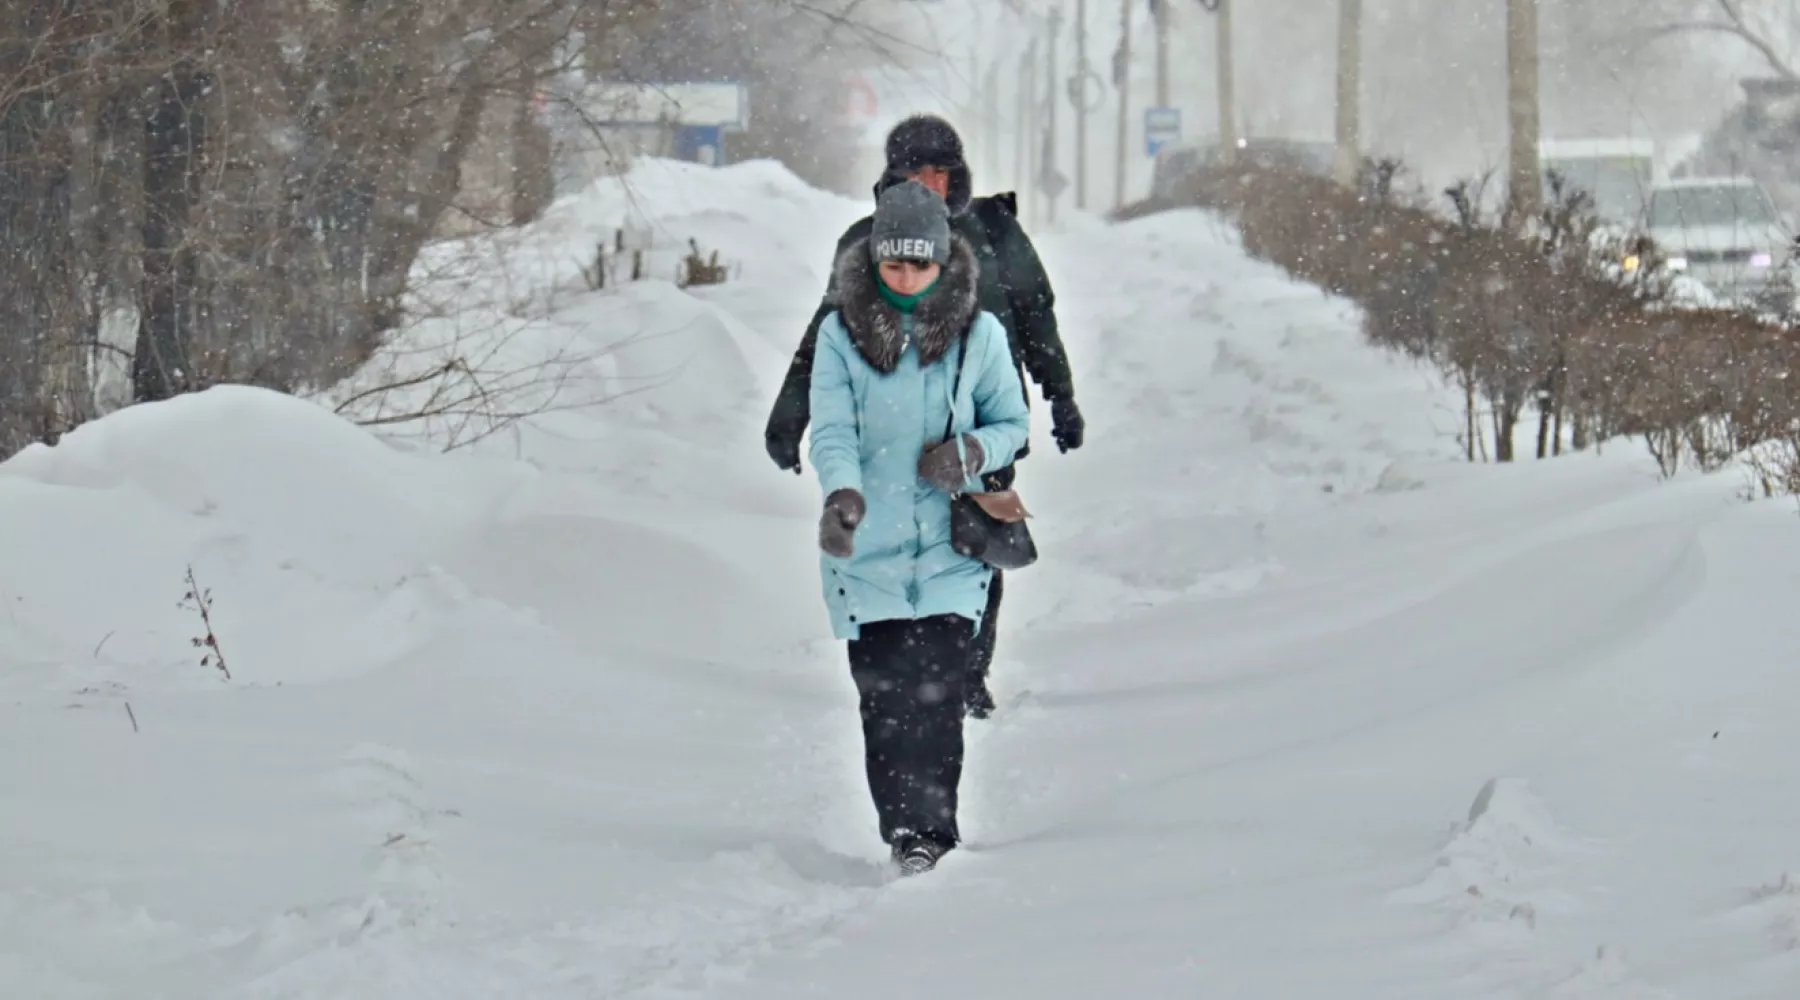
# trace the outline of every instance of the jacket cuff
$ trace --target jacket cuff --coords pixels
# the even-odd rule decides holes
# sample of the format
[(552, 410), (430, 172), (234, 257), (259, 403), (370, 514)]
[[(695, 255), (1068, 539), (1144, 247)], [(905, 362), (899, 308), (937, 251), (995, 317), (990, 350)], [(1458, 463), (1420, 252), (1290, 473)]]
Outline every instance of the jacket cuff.
[[(965, 486), (971, 483), (975, 484), (974, 491), (978, 492), (986, 488), (980, 484), (980, 478), (1005, 467), (1015, 461), (1016, 455), (1004, 449), (1005, 441), (996, 439), (1000, 436), (988, 428), (978, 428), (966, 433), (976, 441), (982, 450), (983, 460), (981, 466), (977, 471), (966, 478)], [(959, 456), (963, 456), (964, 466), (966, 469), (966, 454), (959, 435)]]
[(815, 461), (815, 468), (818, 473), (823, 496), (828, 497), (839, 490), (844, 489), (853, 490), (861, 494), (863, 486), (859, 468), (848, 468), (841, 466), (819, 466)]

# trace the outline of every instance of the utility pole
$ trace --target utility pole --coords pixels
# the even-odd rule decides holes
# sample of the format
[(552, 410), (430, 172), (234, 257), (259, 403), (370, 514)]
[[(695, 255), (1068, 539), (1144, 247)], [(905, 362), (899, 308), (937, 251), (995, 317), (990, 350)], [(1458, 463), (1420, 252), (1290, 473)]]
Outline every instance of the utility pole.
[[(1056, 137), (1058, 97), (1057, 47), (1063, 18), (1061, 6), (1053, 7), (1049, 15), (1049, 23), (1047, 63), (1047, 121), (1043, 141), (1045, 151), (1038, 169), (1043, 180), (1050, 180), (1056, 173), (1057, 150)], [(1047, 223), (1054, 224), (1060, 191), (1053, 195), (1047, 192)]]
[(1169, 0), (1152, 0), (1153, 5), (1156, 45), (1155, 65), (1156, 106), (1168, 108), (1170, 99), (1169, 76)]
[(1339, 0), (1338, 74), (1336, 104), (1336, 172), (1338, 182), (1348, 187), (1355, 187), (1360, 172), (1361, 150), (1360, 123), (1360, 99), (1362, 0)]
[(1218, 131), (1222, 157), (1228, 164), (1236, 161), (1238, 139), (1235, 112), (1235, 77), (1233, 63), (1232, 0), (1217, 0), (1215, 15), (1218, 106)]
[(1026, 218), (1034, 202), (1034, 173), (1031, 168), (1033, 141), (1036, 132), (1034, 83), (1037, 64), (1037, 38), (1033, 35), (1020, 59), (1017, 110), (1015, 120), (1015, 184), (1025, 204), (1021, 210)]
[(1003, 141), (1002, 137), (999, 89), (1000, 58), (994, 58), (989, 63), (983, 83), (984, 129), (987, 137), (984, 161), (988, 174), (986, 184), (995, 185), (1000, 183), (1003, 170)]
[(1078, 211), (1085, 211), (1087, 204), (1087, 166), (1088, 158), (1087, 125), (1088, 116), (1086, 83), (1090, 67), (1087, 55), (1087, 0), (1076, 0), (1076, 66), (1069, 82), (1068, 90), (1075, 112), (1075, 203)]
[[(967, 84), (966, 98), (961, 102), (960, 118), (970, 124), (965, 126), (968, 135), (976, 140), (975, 154), (985, 155), (985, 148), (993, 140), (983, 135), (981, 111), (983, 96), (980, 92), (981, 69), (979, 53), (972, 51), (968, 53), (965, 74)], [(970, 159), (970, 151), (965, 149), (965, 157)]]
[(1540, 117), (1539, 106), (1538, 0), (1507, 0), (1507, 50), (1509, 95), (1509, 208), (1517, 221), (1536, 213), (1541, 204), (1542, 196), (1539, 162)]
[(1019, 76), (1013, 89), (1017, 95), (1013, 101), (1013, 185), (1021, 197), (1030, 200), (1030, 187), (1031, 169), (1026, 165), (1031, 159), (1031, 68), (1037, 67), (1037, 38), (1033, 38), (1019, 55)]
[(1116, 63), (1115, 83), (1118, 91), (1118, 112), (1114, 207), (1123, 207), (1126, 202), (1126, 182), (1129, 159), (1130, 122), (1129, 101), (1132, 52), (1131, 47), (1131, 32), (1133, 0), (1121, 0), (1121, 39), (1118, 59)]

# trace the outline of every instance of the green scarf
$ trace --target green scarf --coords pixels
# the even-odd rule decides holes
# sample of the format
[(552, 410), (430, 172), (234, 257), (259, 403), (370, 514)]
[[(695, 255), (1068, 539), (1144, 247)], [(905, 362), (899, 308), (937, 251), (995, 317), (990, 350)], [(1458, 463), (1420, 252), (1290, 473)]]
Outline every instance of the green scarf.
[[(882, 279), (878, 267), (875, 276), (875, 284), (882, 299), (902, 314), (911, 315), (918, 305), (936, 287), (937, 279), (923, 290), (913, 295), (903, 295), (892, 290)], [(941, 273), (938, 280), (941, 280)]]

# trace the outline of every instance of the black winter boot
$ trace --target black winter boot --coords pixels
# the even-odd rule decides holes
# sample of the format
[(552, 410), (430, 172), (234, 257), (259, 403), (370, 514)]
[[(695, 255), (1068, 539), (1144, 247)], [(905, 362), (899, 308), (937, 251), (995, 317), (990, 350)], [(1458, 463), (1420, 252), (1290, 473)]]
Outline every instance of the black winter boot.
[(893, 854), (903, 876), (912, 876), (933, 870), (941, 858), (951, 850), (951, 846), (929, 836), (906, 835), (899, 839), (893, 847)]

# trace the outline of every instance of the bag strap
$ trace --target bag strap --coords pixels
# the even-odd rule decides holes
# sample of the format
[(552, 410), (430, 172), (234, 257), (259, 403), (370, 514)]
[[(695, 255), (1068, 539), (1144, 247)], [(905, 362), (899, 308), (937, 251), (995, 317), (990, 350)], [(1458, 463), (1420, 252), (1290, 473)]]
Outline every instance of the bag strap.
[(967, 335), (958, 338), (956, 367), (948, 402), (949, 412), (943, 437), (945, 441), (951, 440), (954, 424), (954, 412), (955, 400), (960, 388), (960, 380), (962, 375), (964, 358), (966, 350)]
[[(966, 352), (967, 333), (958, 339), (956, 367), (948, 401), (949, 415), (946, 422), (946, 428), (943, 438), (946, 442), (954, 440), (953, 436), (955, 412), (955, 402), (960, 386)], [(962, 446), (959, 440), (958, 445), (959, 460), (963, 452)], [(952, 496), (962, 495), (958, 493)]]

